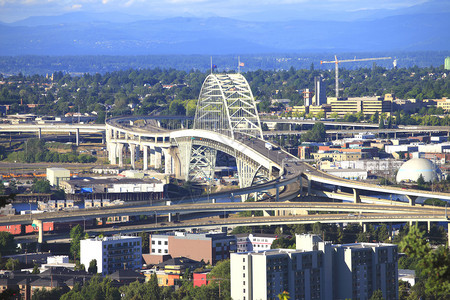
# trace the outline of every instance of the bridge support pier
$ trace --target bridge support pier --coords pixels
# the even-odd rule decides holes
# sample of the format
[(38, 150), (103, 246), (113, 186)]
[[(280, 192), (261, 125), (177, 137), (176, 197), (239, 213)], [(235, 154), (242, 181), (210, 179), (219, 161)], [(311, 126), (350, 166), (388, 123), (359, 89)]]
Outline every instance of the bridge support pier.
[(116, 163), (117, 144), (115, 143), (108, 143), (108, 152), (109, 160), (110, 164), (116, 164), (117, 162)]
[(361, 203), (360, 195), (359, 194), (359, 190), (355, 189), (353, 189), (353, 195), (354, 203)]
[(41, 244), (43, 243), (43, 224), (42, 220), (33, 220), (33, 223), (31, 224), (36, 225), (36, 226), (38, 229), (38, 243)]
[(417, 198), (417, 196), (413, 196), (407, 195), (406, 196), (409, 201), (409, 203), (411, 206), (415, 206), (415, 202)]
[(155, 147), (154, 152), (154, 167), (157, 169), (161, 168), (162, 164), (162, 152), (161, 148), (159, 148)]
[(279, 199), (279, 193), (280, 193), (279, 189), (280, 189), (278, 185), (276, 188), (276, 200), (278, 203)]
[(429, 233), (431, 229), (431, 221), (427, 221), (427, 232)]
[(156, 158), (155, 153), (155, 147), (153, 146), (149, 146), (149, 150), (150, 162), (150, 166), (155, 168), (155, 162)]
[(148, 147), (146, 146), (141, 146), (141, 147), (143, 150), (143, 170), (148, 170)]
[(41, 139), (41, 134), (42, 132), (40, 127), (38, 130), (38, 139)]
[(77, 128), (76, 131), (76, 146), (79, 146), (80, 143), (78, 142), (80, 141), (79, 137), (80, 133), (79, 132), (79, 128)]
[(165, 169), (164, 173), (167, 174), (173, 174), (173, 158), (171, 154), (169, 153), (170, 151), (169, 149), (163, 148), (162, 149), (163, 153), (164, 151), (165, 165)]
[(130, 152), (130, 156), (131, 168), (134, 169), (135, 169), (136, 153), (136, 145), (134, 144), (129, 144)]
[(116, 153), (116, 158), (118, 155), (119, 161), (119, 167), (123, 167), (123, 149), (124, 145), (120, 143), (118, 143), (116, 148), (117, 152)]

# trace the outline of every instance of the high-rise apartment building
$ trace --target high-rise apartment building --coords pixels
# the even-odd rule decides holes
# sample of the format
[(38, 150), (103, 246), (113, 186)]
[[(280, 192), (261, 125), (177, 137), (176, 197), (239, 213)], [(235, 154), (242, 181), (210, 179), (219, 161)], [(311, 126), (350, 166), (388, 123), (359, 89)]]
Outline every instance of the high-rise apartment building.
[(278, 249), (276, 250), (268, 250), (231, 255), (231, 295), (234, 300), (265, 299), (274, 299), (284, 291), (288, 291), (291, 299), (322, 299), (323, 290), (321, 287), (320, 280), (324, 275), (322, 251), (304, 251), (285, 249)]
[(320, 76), (316, 76), (314, 79), (315, 93), (314, 97), (314, 101), (313, 105), (318, 106), (320, 106), (324, 104), (327, 104), (326, 87), (322, 80)]
[(284, 291), (288, 291), (291, 299), (369, 299), (374, 291), (380, 289), (385, 299), (398, 299), (398, 293), (397, 246), (388, 244), (360, 243), (341, 245), (333, 245), (329, 242), (323, 242), (318, 235), (296, 235), (297, 250), (283, 249), (267, 250), (243, 253), (231, 253), (231, 297), (236, 300), (261, 299), (273, 299)]
[(141, 237), (121, 236), (110, 237), (85, 239), (80, 241), (80, 263), (85, 265), (86, 271), (91, 261), (95, 259), (97, 263), (97, 272), (105, 275), (113, 273), (118, 270), (128, 269), (133, 270), (142, 268), (142, 252)]

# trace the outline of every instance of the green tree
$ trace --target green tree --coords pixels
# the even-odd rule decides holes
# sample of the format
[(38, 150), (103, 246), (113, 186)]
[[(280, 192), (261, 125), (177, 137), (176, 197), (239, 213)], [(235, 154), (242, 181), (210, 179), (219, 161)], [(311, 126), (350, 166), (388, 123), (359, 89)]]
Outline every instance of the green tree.
[(371, 295), (370, 300), (384, 300), (384, 298), (381, 290), (376, 290), (372, 293), (372, 297)]
[(9, 258), (6, 263), (5, 265), (6, 269), (11, 270), (18, 270), (20, 265), (20, 263), (18, 259)]
[(425, 182), (424, 178), (422, 174), (421, 173), (417, 180), (417, 184), (419, 187), (423, 187), (425, 186)]
[(14, 253), (16, 248), (14, 240), (14, 236), (8, 232), (2, 231), (0, 233), (0, 255), (3, 256), (9, 254)]
[(1, 181), (0, 182), (0, 195), (4, 195), (6, 190), (4, 183)]
[(39, 266), (36, 264), (34, 264), (32, 272), (32, 274), (39, 274), (40, 272)]
[(80, 241), (84, 236), (84, 230), (79, 224), (77, 225), (71, 229), (70, 233), (71, 243), (70, 248), (70, 252), (73, 258), (75, 259), (79, 259), (80, 255)]
[[(95, 275), (79, 290), (74, 288), (74, 289), (67, 293), (61, 296), (60, 300), (71, 300), (92, 299), (96, 299), (120, 300), (121, 296), (118, 288), (117, 288), (111, 284), (111, 280), (107, 278), (102, 279), (99, 275)], [(140, 297), (136, 299), (141, 299)]]
[(212, 282), (210, 284), (212, 288), (218, 288), (220, 284), (221, 295), (219, 295), (223, 298), (230, 299), (231, 297), (230, 282), (230, 259), (224, 260), (218, 262), (208, 275), (208, 279)]
[(98, 260), (94, 259), (90, 261), (88, 269), (88, 272), (92, 274), (97, 274), (97, 261)]
[(311, 130), (307, 131), (306, 133), (301, 136), (301, 141), (304, 142), (322, 142), (326, 140), (326, 132), (325, 125), (321, 122), (316, 122)]
[(425, 233), (420, 230), (417, 224), (414, 225), (409, 227), (409, 231), (407, 235), (402, 240), (399, 245), (400, 250), (405, 253), (409, 257), (416, 259), (420, 259), (426, 256), (430, 251), (430, 247), (428, 243), (423, 237)]
[(278, 294), (278, 299), (281, 300), (289, 300), (291, 298), (289, 294), (289, 292), (285, 291), (281, 292), (283, 293)]
[(56, 300), (60, 299), (67, 290), (60, 288), (55, 288), (48, 290), (44, 288), (42, 289), (38, 289), (33, 291), (33, 294), (31, 298), (33, 300)]
[(51, 187), (49, 181), (46, 179), (40, 179), (34, 181), (32, 186), (31, 189), (33, 193), (50, 193), (51, 189)]

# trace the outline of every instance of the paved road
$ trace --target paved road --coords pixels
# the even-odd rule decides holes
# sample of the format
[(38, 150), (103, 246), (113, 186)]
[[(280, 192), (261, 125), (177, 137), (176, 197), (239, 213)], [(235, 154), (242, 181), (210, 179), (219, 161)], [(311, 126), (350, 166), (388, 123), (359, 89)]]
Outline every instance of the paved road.
[(65, 211), (49, 212), (32, 215), (25, 215), (5, 216), (0, 218), (0, 225), (5, 225), (21, 223), (22, 224), (30, 224), (35, 219), (46, 221), (57, 221), (80, 220), (112, 216), (127, 215), (131, 216), (142, 215), (177, 213), (185, 214), (189, 213), (220, 212), (231, 212), (257, 210), (297, 210), (320, 211), (351, 212), (357, 211), (365, 213), (381, 213), (386, 214), (391, 213), (431, 214), (436, 214), (445, 215), (445, 208), (438, 207), (418, 206), (413, 207), (360, 203), (309, 202), (258, 202), (216, 203), (184, 204), (168, 206), (151, 206), (146, 203), (138, 202), (132, 204), (101, 208), (80, 209), (71, 211)]

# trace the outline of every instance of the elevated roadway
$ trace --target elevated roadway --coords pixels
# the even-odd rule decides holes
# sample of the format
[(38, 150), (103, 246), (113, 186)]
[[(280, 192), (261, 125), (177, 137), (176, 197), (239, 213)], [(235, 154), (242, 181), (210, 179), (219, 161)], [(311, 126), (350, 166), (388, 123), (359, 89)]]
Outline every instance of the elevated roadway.
[(350, 212), (373, 213), (391, 214), (391, 213), (419, 215), (436, 215), (445, 216), (447, 209), (440, 207), (418, 206), (415, 207), (361, 203), (310, 202), (247, 202), (213, 203), (188, 204), (152, 206), (138, 202), (133, 204), (98, 208), (81, 209), (69, 211), (46, 212), (38, 214), (26, 215), (5, 216), (0, 219), (0, 226), (15, 224), (32, 224), (35, 219), (45, 222), (62, 222), (78, 220), (98, 218), (104, 218), (114, 216), (133, 216), (161, 214), (187, 214), (221, 212), (258, 211), (273, 211), (277, 210), (288, 211), (319, 211)]
[(368, 214), (317, 214), (307, 215), (285, 216), (245, 217), (213, 218), (206, 218), (177, 222), (178, 223), (166, 222), (162, 222), (150, 224), (116, 226), (116, 228), (94, 229), (86, 230), (95, 233), (101, 232), (110, 234), (119, 233), (132, 233), (158, 231), (163, 231), (187, 229), (197, 228), (212, 229), (223, 226), (227, 227), (246, 226), (277, 225), (295, 224), (328, 223), (382, 223), (425, 222), (448, 222), (447, 218), (443, 214), (433, 213), (428, 214), (396, 213), (385, 214), (385, 213), (372, 213)]

